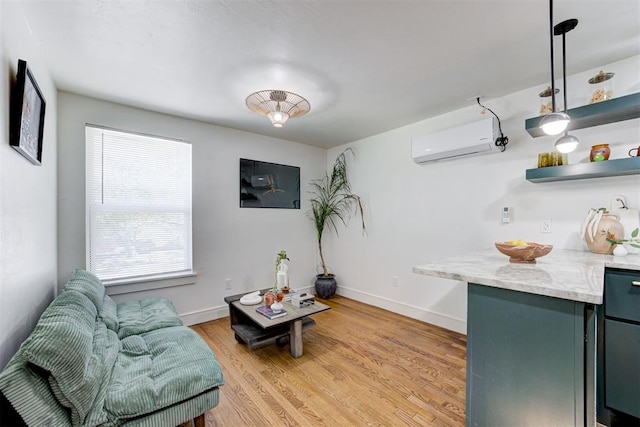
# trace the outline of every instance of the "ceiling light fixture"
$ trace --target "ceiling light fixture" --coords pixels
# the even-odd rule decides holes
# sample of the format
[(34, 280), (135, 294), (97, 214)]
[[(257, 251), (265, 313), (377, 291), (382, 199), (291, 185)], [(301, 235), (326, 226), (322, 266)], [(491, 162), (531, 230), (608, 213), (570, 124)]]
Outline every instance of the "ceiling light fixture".
[(310, 103), (303, 97), (294, 93), (281, 90), (263, 90), (250, 94), (246, 99), (246, 105), (250, 110), (259, 114), (267, 116), (270, 120), (274, 127), (282, 128), (289, 118), (298, 117), (303, 115), (310, 111)]
[[(567, 107), (567, 87), (566, 64), (566, 41), (565, 37), (566, 33), (574, 29), (578, 23), (578, 19), (569, 19), (557, 24), (554, 28), (554, 35), (562, 35), (563, 61), (563, 80), (564, 112), (566, 115)], [(561, 153), (568, 153), (574, 151), (577, 147), (580, 141), (577, 137), (570, 135), (565, 129), (565, 134), (556, 141), (555, 148)]]
[(553, 5), (553, 0), (549, 0), (549, 4), (550, 14), (549, 12), (550, 22), (550, 38), (551, 80), (552, 110), (541, 119), (540, 123), (540, 127), (545, 134), (550, 135), (555, 135), (559, 134), (566, 129), (570, 121), (570, 117), (564, 112), (556, 112), (555, 91), (554, 60), (554, 44)]

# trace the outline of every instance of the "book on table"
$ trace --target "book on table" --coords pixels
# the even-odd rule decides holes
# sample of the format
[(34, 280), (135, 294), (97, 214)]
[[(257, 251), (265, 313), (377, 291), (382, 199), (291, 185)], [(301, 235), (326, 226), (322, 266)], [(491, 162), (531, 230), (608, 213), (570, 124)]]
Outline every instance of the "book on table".
[(261, 306), (256, 308), (256, 311), (270, 319), (272, 319), (284, 316), (287, 314), (287, 311), (283, 309), (276, 313), (270, 307), (266, 306)]

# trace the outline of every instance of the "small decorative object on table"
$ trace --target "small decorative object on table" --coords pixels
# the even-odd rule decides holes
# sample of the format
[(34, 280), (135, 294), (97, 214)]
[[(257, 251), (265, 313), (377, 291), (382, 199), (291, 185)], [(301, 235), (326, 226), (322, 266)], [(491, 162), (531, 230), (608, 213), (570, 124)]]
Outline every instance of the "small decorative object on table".
[(528, 242), (521, 240), (513, 240), (505, 242), (496, 242), (495, 245), (500, 252), (510, 257), (509, 260), (512, 263), (529, 263), (531, 264), (536, 263), (536, 258), (538, 258), (548, 254), (552, 250), (553, 246), (551, 245), (543, 244), (532, 242)]
[(264, 296), (264, 300), (265, 306), (269, 307), (276, 301), (276, 297), (274, 293), (270, 291), (267, 291)]
[(279, 302), (275, 302), (270, 307), (274, 314), (276, 314), (280, 313), (283, 309), (283, 305)]
[(296, 296), (300, 294), (296, 291), (292, 289), (289, 289), (286, 293), (283, 289), (283, 297), (282, 301), (287, 302), (289, 302)]
[(260, 294), (260, 291), (256, 291), (251, 293), (243, 295), (240, 299), (240, 303), (244, 305), (254, 305), (259, 303), (262, 302), (262, 298)]
[(273, 288), (273, 293), (276, 294), (278, 289), (281, 289), (288, 286), (288, 266), (284, 263), (284, 259), (285, 260), (289, 261), (285, 250), (281, 250), (277, 255), (275, 265), (275, 280)]
[(300, 308), (315, 304), (315, 298), (313, 295), (306, 293), (299, 294), (295, 294), (290, 300), (291, 305), (297, 308)]

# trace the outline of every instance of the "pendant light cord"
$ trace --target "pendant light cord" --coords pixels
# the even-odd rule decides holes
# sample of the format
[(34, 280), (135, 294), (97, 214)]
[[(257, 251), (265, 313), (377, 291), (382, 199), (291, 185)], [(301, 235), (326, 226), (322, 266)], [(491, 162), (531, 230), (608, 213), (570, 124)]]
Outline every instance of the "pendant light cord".
[(566, 70), (566, 33), (563, 33), (562, 36), (563, 61), (563, 89), (564, 95), (563, 93), (564, 105), (564, 112), (567, 113), (567, 84), (566, 79), (567, 81)]
[(489, 108), (480, 103), (480, 97), (477, 97), (476, 100), (478, 105), (484, 109), (488, 111), (495, 116), (498, 122), (498, 127), (500, 134), (499, 138), (496, 138), (495, 145), (499, 147), (501, 152), (504, 152), (509, 141), (507, 136), (504, 135), (501, 128), (501, 122), (499, 117)]
[(553, 0), (549, 0), (549, 7), (550, 29), (550, 64), (551, 72), (552, 106), (552, 113), (556, 112), (555, 86), (554, 63), (554, 34), (553, 11)]

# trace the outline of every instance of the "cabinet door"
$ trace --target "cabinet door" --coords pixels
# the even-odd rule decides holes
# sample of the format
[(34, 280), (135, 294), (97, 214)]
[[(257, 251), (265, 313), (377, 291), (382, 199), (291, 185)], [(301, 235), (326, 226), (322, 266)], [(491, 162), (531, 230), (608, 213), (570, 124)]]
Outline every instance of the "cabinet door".
[(584, 303), (473, 284), (469, 284), (468, 292), (467, 349), (467, 426), (584, 426), (584, 357), (585, 307)]
[(640, 418), (640, 325), (605, 319), (605, 406)]
[(632, 272), (608, 271), (605, 277), (605, 316), (629, 321), (640, 322), (640, 285), (634, 285), (634, 283), (640, 283), (640, 272)]

